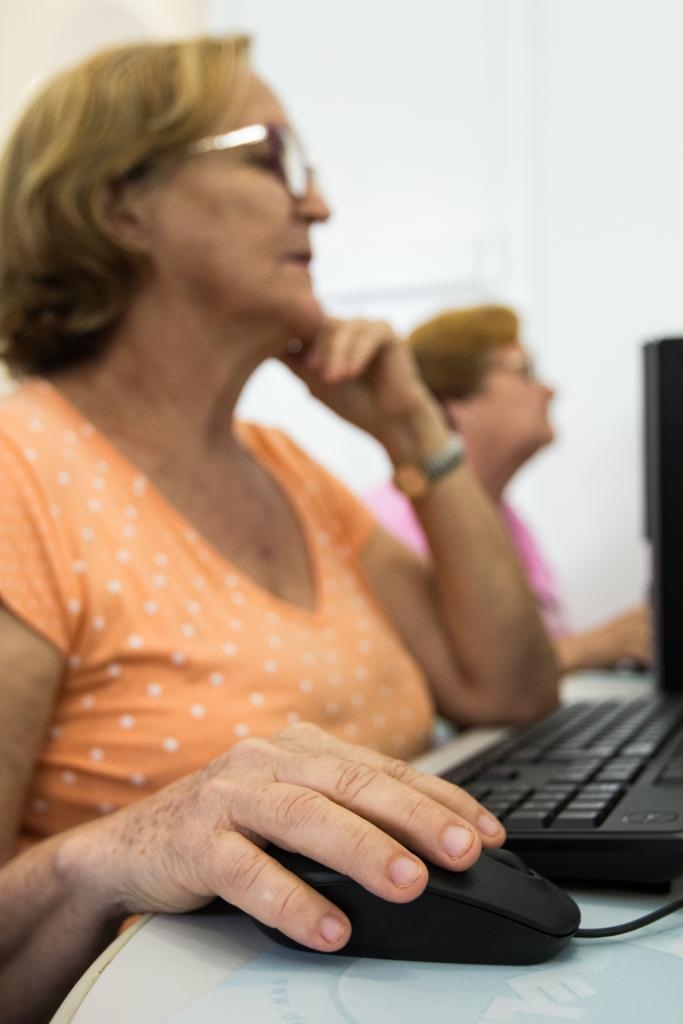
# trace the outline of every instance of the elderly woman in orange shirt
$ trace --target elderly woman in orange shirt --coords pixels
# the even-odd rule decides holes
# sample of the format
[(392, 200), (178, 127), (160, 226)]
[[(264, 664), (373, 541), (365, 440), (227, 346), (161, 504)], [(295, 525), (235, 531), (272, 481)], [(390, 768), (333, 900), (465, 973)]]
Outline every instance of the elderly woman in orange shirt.
[[(349, 921), (339, 909), (289, 874), (264, 849), (270, 841), (326, 862), (390, 901), (410, 901), (426, 884), (425, 858), (459, 871), (505, 837), (500, 824), (459, 788), (415, 772), (403, 762), (427, 747), (434, 709), (458, 723), (531, 719), (556, 703), (557, 670), (544, 631), (496, 515), (462, 459), (458, 443), (406, 352), (386, 324), (334, 321), (325, 315), (310, 288), (311, 228), (330, 214), (278, 97), (249, 69), (247, 40), (232, 38), (128, 47), (102, 53), (48, 85), (24, 114), (9, 143), (0, 172), (0, 327), (6, 360), (23, 381), (0, 409), (0, 784), (3, 856), (26, 846), (0, 873), (0, 999), (14, 1021), (44, 1016), (130, 912), (194, 909), (218, 895), (314, 949), (339, 950), (349, 937)], [(250, 373), (267, 357), (283, 358), (327, 406), (381, 441), (400, 473), (423, 479), (416, 506), (436, 557), (434, 571), (390, 537), (340, 485), (278, 432), (236, 423), (233, 408)]]

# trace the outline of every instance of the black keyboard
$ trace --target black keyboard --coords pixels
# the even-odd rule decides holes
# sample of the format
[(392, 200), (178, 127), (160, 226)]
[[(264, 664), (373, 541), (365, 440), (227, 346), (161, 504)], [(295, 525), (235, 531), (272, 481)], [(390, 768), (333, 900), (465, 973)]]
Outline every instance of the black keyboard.
[(566, 705), (539, 723), (524, 729), (508, 730), (504, 738), (477, 755), (441, 773), (446, 778), (464, 787), (502, 820), (508, 832), (507, 845), (541, 874), (560, 880), (590, 880), (662, 885), (683, 873), (683, 698), (662, 695), (641, 700), (582, 702)]

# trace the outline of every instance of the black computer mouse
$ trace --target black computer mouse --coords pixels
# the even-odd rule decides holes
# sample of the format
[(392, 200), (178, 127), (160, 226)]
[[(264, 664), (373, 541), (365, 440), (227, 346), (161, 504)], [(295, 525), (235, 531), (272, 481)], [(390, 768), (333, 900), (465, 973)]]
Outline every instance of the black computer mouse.
[[(377, 897), (350, 878), (301, 855), (270, 846), (268, 853), (346, 913), (352, 924), (352, 937), (338, 955), (455, 963), (501, 964), (536, 964), (552, 958), (568, 943), (580, 924), (580, 912), (574, 901), (562, 890), (526, 866), (518, 856), (506, 850), (486, 850), (469, 870), (456, 873), (428, 863), (429, 880), (423, 893), (412, 902), (397, 904)], [(256, 920), (257, 926), (274, 940), (291, 948), (314, 952)]]

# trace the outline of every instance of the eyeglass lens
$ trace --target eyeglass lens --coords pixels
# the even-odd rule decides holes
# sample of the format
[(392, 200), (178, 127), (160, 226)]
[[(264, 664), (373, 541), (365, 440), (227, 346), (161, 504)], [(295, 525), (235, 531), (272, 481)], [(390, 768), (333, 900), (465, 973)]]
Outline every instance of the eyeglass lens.
[(292, 131), (283, 127), (271, 127), (272, 142), (276, 156), (281, 167), (283, 178), (288, 189), (294, 197), (301, 198), (306, 194), (310, 186), (312, 173), (298, 139)]
[(491, 369), (509, 373), (516, 375), (526, 380), (534, 380), (536, 376), (535, 368), (533, 360), (527, 356), (521, 356), (517, 359), (494, 362), (491, 365)]

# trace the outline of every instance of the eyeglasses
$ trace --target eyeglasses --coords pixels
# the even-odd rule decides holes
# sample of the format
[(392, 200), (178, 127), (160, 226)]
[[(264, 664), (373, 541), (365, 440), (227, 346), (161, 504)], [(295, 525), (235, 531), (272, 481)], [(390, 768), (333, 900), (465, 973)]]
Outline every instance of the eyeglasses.
[(520, 353), (517, 355), (512, 355), (506, 359), (496, 360), (492, 360), (489, 364), (489, 372), (494, 371), (512, 374), (521, 378), (527, 381), (532, 381), (536, 379), (535, 365), (531, 357), (525, 354)]
[(255, 124), (214, 136), (205, 137), (189, 145), (186, 152), (192, 155), (226, 151), (265, 143), (268, 147), (268, 156), (273, 168), (282, 180), (291, 196), (296, 199), (303, 199), (309, 192), (313, 183), (313, 170), (308, 161), (302, 144), (294, 132), (286, 126), (265, 124)]

